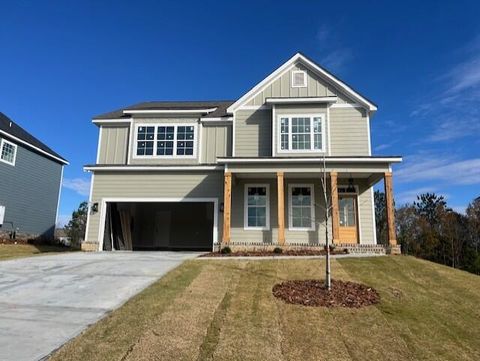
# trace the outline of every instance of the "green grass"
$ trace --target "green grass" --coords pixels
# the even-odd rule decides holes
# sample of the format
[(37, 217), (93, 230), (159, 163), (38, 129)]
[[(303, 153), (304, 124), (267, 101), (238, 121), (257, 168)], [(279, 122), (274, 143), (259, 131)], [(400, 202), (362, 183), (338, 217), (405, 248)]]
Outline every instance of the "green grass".
[(49, 253), (55, 253), (73, 251), (75, 250), (65, 247), (53, 246), (41, 245), (19, 244), (0, 244), (0, 261), (3, 260), (26, 257)]
[(397, 257), (352, 258), (335, 260), (332, 264), (334, 278), (362, 282), (377, 289), (381, 296), (380, 304), (360, 309), (337, 309), (314, 308), (286, 304), (272, 297), (271, 289), (275, 283), (290, 279), (323, 278), (324, 260), (214, 261), (196, 260), (185, 263), (67, 344), (52, 356), (53, 360), (310, 360), (480, 360), (480, 277), (410, 257)]

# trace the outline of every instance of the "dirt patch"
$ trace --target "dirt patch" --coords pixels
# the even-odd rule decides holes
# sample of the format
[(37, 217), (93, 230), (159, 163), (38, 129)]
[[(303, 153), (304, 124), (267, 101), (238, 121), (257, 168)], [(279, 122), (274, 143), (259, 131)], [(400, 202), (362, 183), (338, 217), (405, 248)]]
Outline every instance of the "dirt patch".
[[(323, 256), (327, 254), (325, 250), (300, 249), (302, 250), (286, 250), (281, 252), (277, 252), (265, 250), (241, 251), (236, 251), (229, 253), (212, 252), (201, 255), (200, 257), (263, 257), (286, 256)], [(348, 254), (348, 249), (343, 249), (339, 250), (335, 250), (330, 252), (331, 255)]]
[(290, 304), (297, 304), (306, 306), (323, 307), (337, 307), (358, 308), (379, 303), (380, 297), (376, 290), (368, 286), (358, 283), (332, 280), (332, 286), (330, 292), (326, 289), (323, 280), (296, 280), (294, 281), (288, 281), (275, 285), (272, 290), (274, 296)]

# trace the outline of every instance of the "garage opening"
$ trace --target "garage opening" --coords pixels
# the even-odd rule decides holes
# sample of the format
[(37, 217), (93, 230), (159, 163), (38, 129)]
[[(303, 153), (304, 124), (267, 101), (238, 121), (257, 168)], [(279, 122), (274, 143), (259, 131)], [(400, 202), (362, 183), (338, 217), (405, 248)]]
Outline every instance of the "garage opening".
[(211, 250), (213, 245), (214, 219), (214, 202), (208, 202), (124, 202), (107, 202), (105, 213), (105, 228), (103, 244), (103, 250), (136, 250), (140, 251), (171, 250)]

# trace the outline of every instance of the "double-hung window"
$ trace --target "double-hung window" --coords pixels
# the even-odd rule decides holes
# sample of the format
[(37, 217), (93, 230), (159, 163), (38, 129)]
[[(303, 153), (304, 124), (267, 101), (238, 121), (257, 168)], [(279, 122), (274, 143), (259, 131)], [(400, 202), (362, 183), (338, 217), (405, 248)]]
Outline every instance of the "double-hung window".
[(269, 186), (266, 184), (245, 184), (244, 217), (244, 228), (247, 229), (266, 230), (270, 229), (270, 224), (269, 220), (270, 216), (269, 197)]
[(0, 161), (9, 164), (13, 166), (15, 165), (17, 148), (17, 145), (2, 138), (0, 144)]
[(289, 184), (289, 229), (294, 230), (314, 230), (315, 228), (314, 194), (313, 184)]
[(279, 129), (280, 133), (279, 142), (279, 152), (325, 152), (325, 117), (322, 113), (318, 115), (303, 115), (293, 116), (287, 115), (278, 117), (279, 121)]
[(190, 125), (162, 124), (160, 125), (138, 125), (136, 128), (136, 157), (173, 157), (194, 158), (196, 153), (196, 125)]

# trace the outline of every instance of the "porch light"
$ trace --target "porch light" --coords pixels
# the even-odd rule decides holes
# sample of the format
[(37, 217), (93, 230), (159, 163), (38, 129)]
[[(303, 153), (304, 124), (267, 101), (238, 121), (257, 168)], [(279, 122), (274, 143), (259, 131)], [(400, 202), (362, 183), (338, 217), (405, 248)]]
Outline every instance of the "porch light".
[(355, 192), (355, 188), (353, 182), (354, 182), (352, 177), (350, 177), (348, 181), (348, 185), (346, 191), (349, 193), (353, 193)]

